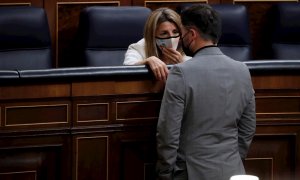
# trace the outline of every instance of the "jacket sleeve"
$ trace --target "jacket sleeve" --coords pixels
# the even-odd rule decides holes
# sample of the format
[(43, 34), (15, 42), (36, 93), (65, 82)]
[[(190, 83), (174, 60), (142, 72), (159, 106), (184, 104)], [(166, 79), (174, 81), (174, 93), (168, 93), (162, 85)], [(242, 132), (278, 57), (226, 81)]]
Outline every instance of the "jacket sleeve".
[(169, 73), (161, 105), (160, 113), (157, 126), (157, 132), (156, 136), (157, 140), (157, 152), (158, 158), (156, 166), (157, 175), (157, 179), (163, 180), (172, 179), (174, 166), (177, 156), (177, 151), (179, 144), (179, 139), (181, 126), (181, 122), (183, 117), (184, 109), (185, 90), (184, 81), (183, 75), (178, 67), (175, 65)]
[(145, 53), (143, 41), (141, 40), (140, 42), (134, 43), (130, 45), (129, 46), (125, 54), (125, 56), (124, 60), (123, 65), (134, 65), (140, 61), (144, 60), (145, 58)]
[(238, 124), (238, 134), (239, 152), (242, 159), (245, 159), (246, 157), (256, 129), (256, 120), (255, 101), (254, 91), (252, 88), (252, 92), (250, 98), (250, 99), (247, 105), (244, 109), (243, 113), (240, 120)]

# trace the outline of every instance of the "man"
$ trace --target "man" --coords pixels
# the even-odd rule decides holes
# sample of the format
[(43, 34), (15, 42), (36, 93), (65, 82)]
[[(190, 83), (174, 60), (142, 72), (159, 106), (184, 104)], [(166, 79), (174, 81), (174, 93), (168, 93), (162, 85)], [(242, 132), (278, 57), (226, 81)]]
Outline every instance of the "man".
[(182, 30), (182, 44), (184, 52), (193, 58), (188, 61), (173, 66), (168, 77), (162, 102), (157, 128), (157, 151), (158, 155), (157, 168), (157, 179), (212, 180), (229, 180), (231, 176), (238, 174), (245, 174), (245, 170), (242, 161), (246, 156), (256, 128), (255, 103), (254, 92), (249, 71), (247, 67), (244, 63), (236, 61), (224, 55), (216, 45), (221, 35), (221, 23), (218, 14), (209, 6), (205, 4), (191, 7), (182, 12), (181, 16), (183, 25)]

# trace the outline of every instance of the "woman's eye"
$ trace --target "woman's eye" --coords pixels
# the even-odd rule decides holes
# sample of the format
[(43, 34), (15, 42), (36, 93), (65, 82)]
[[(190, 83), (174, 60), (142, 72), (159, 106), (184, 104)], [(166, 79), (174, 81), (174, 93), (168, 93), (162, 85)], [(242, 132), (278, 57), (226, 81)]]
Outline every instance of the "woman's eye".
[(169, 36), (168, 33), (164, 32), (165, 33), (160, 33), (160, 36), (164, 38), (164, 37), (168, 37)]
[(175, 31), (167, 32), (165, 31), (160, 33), (159, 36), (159, 37), (164, 38), (173, 37), (174, 36), (178, 36), (179, 35), (179, 31), (177, 30), (173, 30)]
[(173, 35), (179, 35), (179, 33), (176, 29), (176, 31), (173, 31)]

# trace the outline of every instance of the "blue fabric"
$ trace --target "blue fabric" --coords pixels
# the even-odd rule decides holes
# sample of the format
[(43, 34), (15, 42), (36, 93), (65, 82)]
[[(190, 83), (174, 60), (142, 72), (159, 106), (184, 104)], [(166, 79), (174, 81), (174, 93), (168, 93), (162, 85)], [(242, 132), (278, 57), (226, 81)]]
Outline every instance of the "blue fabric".
[[(83, 10), (81, 14), (79, 26), (80, 38), (82, 39), (83, 51), (84, 51), (83, 56), (84, 64), (87, 66), (99, 66), (118, 65), (122, 65), (124, 58), (125, 53), (129, 45), (143, 38), (143, 31), (146, 20), (150, 14), (151, 10), (145, 7), (129, 6), (113, 7), (96, 6), (92, 7), (89, 7)], [(116, 59), (119, 62), (115, 62)]]
[(273, 14), (274, 20), (274, 31), (272, 43), (273, 57), (275, 59), (300, 59), (300, 20), (299, 22), (300, 16), (300, 3), (293, 3), (278, 3), (273, 6), (274, 16)]
[(27, 6), (17, 6), (15, 7), (0, 7), (0, 69), (2, 70), (19, 69), (23, 70), (30, 69), (43, 69), (52, 67), (52, 60), (51, 41), (48, 23), (46, 15), (44, 9), (40, 8), (33, 7)]
[[(222, 35), (219, 41), (218, 45), (223, 53), (228, 56), (236, 60), (241, 61), (246, 61), (252, 59), (251, 37), (249, 27), (249, 22), (247, 9), (244, 5), (222, 4), (215, 4), (211, 5), (219, 14), (221, 18), (222, 22)], [(183, 4), (177, 7), (177, 12), (181, 13), (180, 12), (195, 4), (187, 3), (188, 4)]]

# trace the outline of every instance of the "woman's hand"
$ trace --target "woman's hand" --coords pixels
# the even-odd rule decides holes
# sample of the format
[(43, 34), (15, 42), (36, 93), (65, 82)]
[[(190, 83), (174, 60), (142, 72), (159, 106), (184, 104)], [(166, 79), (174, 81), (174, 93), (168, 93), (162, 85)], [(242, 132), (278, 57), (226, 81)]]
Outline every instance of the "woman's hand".
[(183, 57), (181, 53), (171, 48), (162, 47), (161, 50), (162, 50), (163, 58), (168, 64), (175, 64), (183, 62)]
[(167, 76), (169, 71), (166, 64), (161, 60), (158, 58), (154, 56), (152, 56), (146, 59), (146, 64), (148, 64), (153, 73), (157, 80), (166, 82)]

